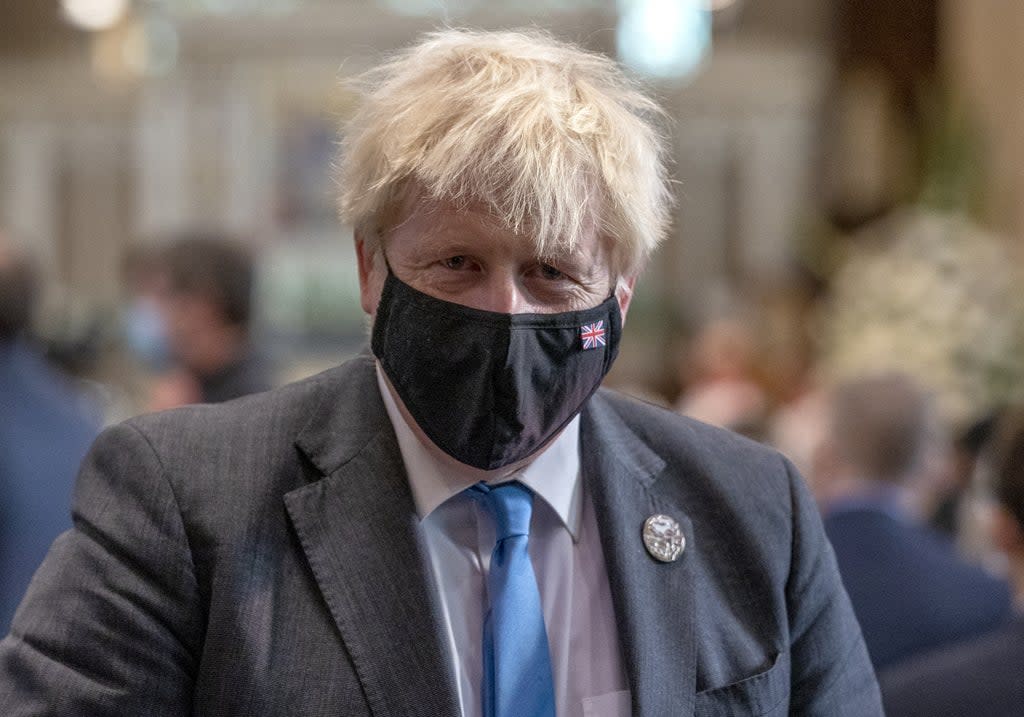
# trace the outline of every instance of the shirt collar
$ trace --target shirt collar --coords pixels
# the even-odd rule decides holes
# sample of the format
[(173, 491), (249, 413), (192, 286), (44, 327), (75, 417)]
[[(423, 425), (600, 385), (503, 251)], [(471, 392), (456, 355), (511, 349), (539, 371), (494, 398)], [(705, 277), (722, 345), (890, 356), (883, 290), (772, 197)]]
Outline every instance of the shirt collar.
[[(574, 541), (578, 539), (581, 517), (581, 500), (579, 474), (579, 416), (575, 416), (559, 436), (527, 465), (506, 473), (498, 472), (486, 482), (495, 484), (514, 480), (518, 480), (529, 487), (553, 509), (572, 536)], [(376, 366), (378, 386), (397, 439), (420, 520), (424, 520), (444, 502), (479, 481), (479, 475), (468, 468), (464, 471), (443, 463), (430, 453), (413, 431), (400, 410), (378, 362)]]

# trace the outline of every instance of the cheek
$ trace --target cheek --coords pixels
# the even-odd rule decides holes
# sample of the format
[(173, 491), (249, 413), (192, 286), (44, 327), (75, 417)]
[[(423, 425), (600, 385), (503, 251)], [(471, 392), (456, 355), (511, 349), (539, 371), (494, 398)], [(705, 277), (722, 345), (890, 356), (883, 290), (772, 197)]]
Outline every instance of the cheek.
[(201, 317), (195, 314), (185, 314), (180, 319), (173, 330), (179, 345), (187, 345), (193, 343), (202, 335), (204, 327), (208, 325), (203, 321)]
[(167, 310), (164, 315), (166, 328), (169, 336), (173, 339), (180, 340), (187, 335), (189, 325), (187, 312), (183, 311), (176, 307)]

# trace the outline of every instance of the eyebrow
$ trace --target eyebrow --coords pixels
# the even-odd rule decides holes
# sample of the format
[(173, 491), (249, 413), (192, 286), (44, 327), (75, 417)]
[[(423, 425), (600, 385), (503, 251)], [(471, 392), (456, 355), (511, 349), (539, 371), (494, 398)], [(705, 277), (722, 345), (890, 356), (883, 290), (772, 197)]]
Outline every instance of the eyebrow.
[(556, 267), (566, 267), (571, 269), (576, 273), (580, 274), (589, 278), (595, 276), (600, 273), (602, 269), (608, 268), (610, 274), (610, 267), (606, 267), (597, 257), (593, 257), (589, 254), (582, 252), (578, 252), (575, 254), (569, 254), (565, 253), (543, 257), (538, 257), (539, 261), (550, 264)]
[[(457, 229), (448, 225), (444, 220), (435, 223), (431, 222), (412, 251), (414, 257), (421, 258), (444, 251), (459, 254), (472, 254), (479, 247), (475, 241), (466, 238), (466, 234), (489, 233), (496, 227), (513, 236), (521, 237), (521, 241), (532, 244), (528, 238), (513, 233), (509, 228), (502, 225), (488, 228), (486, 219), (475, 217), (468, 232), (465, 228)], [(531, 252), (532, 259), (564, 269), (582, 277), (594, 278), (606, 267), (612, 275), (611, 268), (591, 254), (581, 251), (570, 254), (565, 252), (544, 256), (535, 255)], [(431, 214), (450, 217), (459, 216), (458, 212), (443, 210), (436, 210)]]

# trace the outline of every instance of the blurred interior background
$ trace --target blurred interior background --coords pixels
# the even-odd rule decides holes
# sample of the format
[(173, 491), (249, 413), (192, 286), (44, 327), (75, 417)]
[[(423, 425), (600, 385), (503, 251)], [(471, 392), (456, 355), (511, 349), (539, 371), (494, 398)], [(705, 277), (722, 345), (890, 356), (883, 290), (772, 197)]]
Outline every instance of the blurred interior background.
[(251, 245), (256, 261), (253, 331), (284, 382), (336, 363), (362, 345), (366, 327), (359, 308), (350, 230), (335, 221), (331, 176), (338, 132), (352, 104), (342, 81), (441, 23), (489, 28), (533, 25), (618, 57), (645, 78), (668, 109), (679, 201), (674, 231), (645, 276), (612, 382), (655, 400), (673, 404), (693, 385), (732, 372), (758, 385), (765, 411), (789, 404), (821, 380), (890, 365), (911, 372), (939, 393), (947, 418), (961, 429), (1012, 397), (1024, 369), (1016, 273), (1024, 217), (1024, 139), (1016, 129), (1024, 117), (1020, 72), (1024, 5), (951, 0), (556, 0), (502, 3), (474, 0), (9, 0), (0, 11), (0, 217), (8, 242), (29, 249), (43, 282), (33, 330), (65, 368), (104, 387), (113, 414), (133, 412), (139, 387), (124, 386), (120, 316), (132, 290), (124, 270), (132, 253), (194, 229), (227, 233)]
[[(490, 28), (534, 25), (621, 58), (648, 80), (669, 111), (679, 200), (675, 230), (646, 275), (613, 381), (671, 404), (697, 375), (690, 349), (708, 323), (724, 319), (740, 331), (754, 377), (774, 406), (805, 390), (812, 368), (833, 373), (893, 361), (935, 383), (952, 418), (963, 424), (988, 410), (1021, 373), (1024, 353), (999, 353), (1016, 339), (1004, 318), (1012, 308), (993, 286), (1014, 268), (1024, 219), (1023, 139), (1016, 129), (1024, 113), (1018, 62), (1024, 5), (954, 0), (534, 0), (515, 3), (427, 0), (9, 0), (0, 13), (0, 226), (36, 259), (46, 286), (35, 329), (74, 372), (115, 386), (118, 310), (125, 298), (124, 263), (131, 250), (195, 228), (225, 231), (251, 244), (257, 255), (256, 331), (285, 381), (334, 363), (360, 345), (365, 330), (358, 302), (349, 229), (335, 222), (330, 177), (337, 132), (351, 105), (342, 81), (440, 23)], [(990, 305), (967, 300), (974, 281), (987, 289)], [(923, 243), (898, 260), (896, 244)], [(977, 242), (985, 244), (987, 261), (970, 257)], [(943, 261), (958, 263), (950, 277)]]
[[(192, 348), (241, 337), (237, 325), (207, 326), (210, 310), (184, 300), (211, 291), (252, 297), (236, 308), (260, 357), (231, 378), (251, 388), (283, 383), (339, 363), (366, 343), (350, 230), (335, 219), (332, 177), (338, 133), (353, 104), (343, 81), (440, 24), (498, 28), (534, 26), (619, 58), (646, 81), (667, 110), (678, 200), (673, 231), (641, 281), (618, 362), (608, 382), (635, 394), (775, 444), (798, 464), (824, 502), (830, 473), (816, 463), (829, 430), (828, 390), (846, 380), (898, 370), (935, 400), (926, 433), (929, 458), (914, 471), (916, 512), (956, 538), (965, 552), (1000, 569), (978, 526), (985, 492), (976, 480), (979, 455), (1000, 408), (1019, 399), (1024, 382), (1024, 293), (1020, 275), (1024, 209), (1024, 3), (939, 0), (466, 0), (8, 0), (0, 6), (0, 271), (6, 254), (31, 261), (38, 290), (27, 332), (35, 349), (86, 398), (100, 424), (188, 400), (224, 396), (232, 381), (213, 386), (168, 376), (167, 328), (145, 303), (175, 293), (179, 341)], [(238, 255), (181, 250), (184, 235), (235, 237), (252, 261), (252, 285)], [(9, 391), (0, 408), (14, 411)]]

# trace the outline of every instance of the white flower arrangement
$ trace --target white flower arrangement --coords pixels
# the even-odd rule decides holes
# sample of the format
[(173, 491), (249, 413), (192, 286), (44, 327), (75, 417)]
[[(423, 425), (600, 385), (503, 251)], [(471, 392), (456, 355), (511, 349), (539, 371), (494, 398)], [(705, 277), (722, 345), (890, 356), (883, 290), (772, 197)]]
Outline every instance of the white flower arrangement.
[(822, 367), (827, 379), (835, 381), (869, 372), (892, 370), (907, 372), (935, 393), (946, 419), (960, 425), (996, 406), (1019, 397), (1024, 389), (1024, 285), (1018, 265), (1005, 242), (975, 227), (963, 216), (915, 209), (901, 212), (872, 226), (850, 239), (851, 252), (834, 276), (833, 292), (820, 317)]

